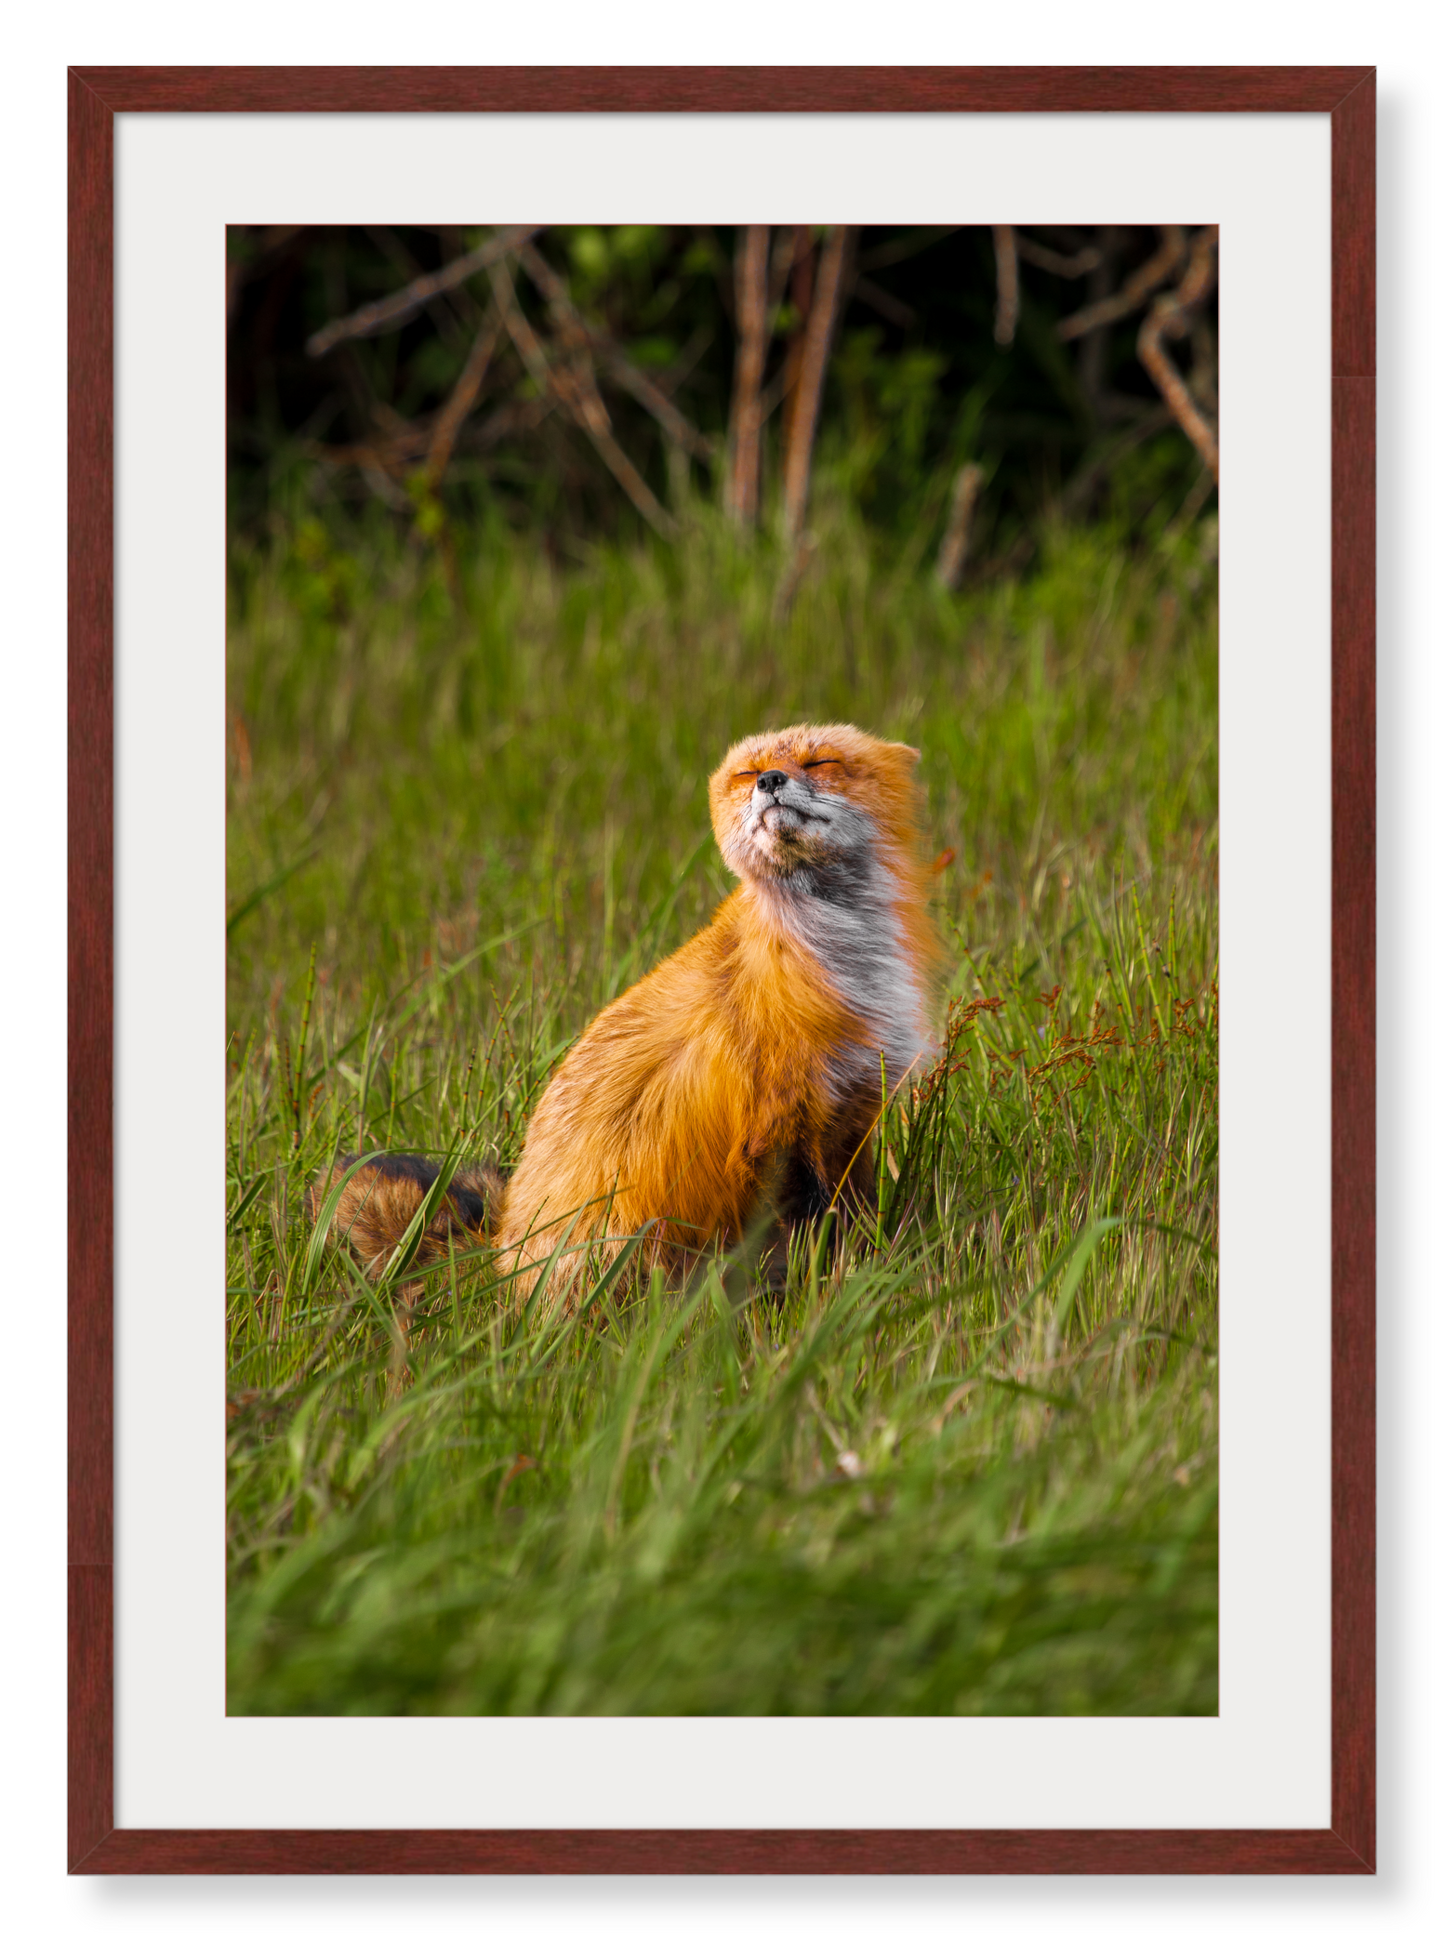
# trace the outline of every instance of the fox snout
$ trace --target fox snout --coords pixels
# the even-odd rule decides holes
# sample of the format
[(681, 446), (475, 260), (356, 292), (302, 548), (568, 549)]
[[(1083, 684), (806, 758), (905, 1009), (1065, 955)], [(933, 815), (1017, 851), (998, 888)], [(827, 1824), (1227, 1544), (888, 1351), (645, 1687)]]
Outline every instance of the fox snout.
[(771, 809), (787, 809), (804, 816), (814, 814), (816, 793), (805, 778), (775, 768), (760, 774), (754, 786), (750, 806), (753, 816), (760, 819)]
[(805, 781), (777, 770), (760, 777), (754, 789), (749, 807), (749, 822), (754, 828), (768, 833), (773, 839), (796, 840), (817, 823), (817, 812), (814, 793)]

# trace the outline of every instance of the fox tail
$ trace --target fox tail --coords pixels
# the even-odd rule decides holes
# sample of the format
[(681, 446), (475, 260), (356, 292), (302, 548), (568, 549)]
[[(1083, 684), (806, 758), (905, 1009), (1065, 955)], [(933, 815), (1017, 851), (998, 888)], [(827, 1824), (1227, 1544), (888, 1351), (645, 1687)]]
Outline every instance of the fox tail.
[[(411, 1154), (381, 1154), (365, 1162), (345, 1184), (331, 1224), (332, 1240), (348, 1243), (372, 1278), (379, 1277), (440, 1174), (439, 1163)], [(463, 1246), (483, 1240), (494, 1230), (507, 1174), (493, 1165), (458, 1168), (420, 1238), (409, 1268), (415, 1270), (446, 1257), (454, 1236)], [(329, 1173), (318, 1177), (308, 1191), (308, 1211), (315, 1222), (330, 1191), (356, 1163), (356, 1155), (340, 1155)]]

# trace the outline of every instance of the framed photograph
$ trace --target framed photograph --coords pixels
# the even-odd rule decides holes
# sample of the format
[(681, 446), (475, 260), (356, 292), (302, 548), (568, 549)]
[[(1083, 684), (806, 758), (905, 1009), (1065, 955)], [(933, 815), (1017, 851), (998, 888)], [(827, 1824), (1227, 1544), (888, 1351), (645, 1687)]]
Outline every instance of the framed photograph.
[(1374, 1869), (1374, 78), (1373, 69), (132, 69), (70, 70), (70, 1869), (89, 1873), (1371, 1873)]

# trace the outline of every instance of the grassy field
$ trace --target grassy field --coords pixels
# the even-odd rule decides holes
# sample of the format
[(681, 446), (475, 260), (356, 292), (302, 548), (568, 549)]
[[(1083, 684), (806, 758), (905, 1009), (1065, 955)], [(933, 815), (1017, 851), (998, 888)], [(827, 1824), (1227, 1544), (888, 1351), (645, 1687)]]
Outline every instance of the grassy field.
[[(1215, 578), (1207, 532), (1131, 553), (1104, 530), (1055, 536), (1027, 578), (951, 596), (835, 506), (822, 508), (817, 551), (786, 619), (774, 618), (779, 561), (699, 510), (684, 541), (556, 559), (540, 545), (483, 529), (430, 554), (381, 532), (299, 519), (233, 560), (229, 677), (229, 1705), (232, 1712), (1212, 1713), (1217, 1705), (1217, 735)], [(691, 933), (729, 886), (708, 830), (705, 778), (737, 734), (798, 719), (842, 719), (920, 745), (950, 976), (945, 1061), (886, 1121), (881, 1220), (833, 1260), (800, 1254), (781, 1300), (754, 1290), (744, 1262), (720, 1260), (682, 1291), (626, 1261), (565, 1316), (540, 1297), (518, 1315), (481, 1250), (443, 1264), (414, 1305), (403, 1276), (376, 1290), (312, 1237), (302, 1191), (339, 1147), (514, 1158), (546, 1074), (598, 1007)]]

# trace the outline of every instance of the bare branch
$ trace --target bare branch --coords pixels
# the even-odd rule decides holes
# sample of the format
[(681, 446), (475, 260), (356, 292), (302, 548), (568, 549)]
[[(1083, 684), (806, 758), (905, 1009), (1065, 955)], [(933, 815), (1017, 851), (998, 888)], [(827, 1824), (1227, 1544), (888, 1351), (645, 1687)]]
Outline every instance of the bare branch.
[(426, 449), (430, 434), (423, 428), (415, 426), (377, 443), (330, 445), (314, 440), (307, 441), (301, 446), (306, 455), (330, 465), (378, 466), (392, 472), (403, 470), (416, 461)]
[(1007, 224), (995, 224), (993, 228), (996, 268), (997, 295), (994, 334), (996, 344), (1006, 347), (1012, 344), (1017, 326), (1019, 303), (1019, 280), (1017, 246), (1014, 227)]
[(698, 430), (651, 378), (638, 368), (619, 344), (587, 323), (571, 298), (566, 282), (533, 245), (524, 243), (518, 251), (519, 260), (547, 302), (562, 335), (575, 354), (590, 351), (598, 357), (620, 388), (625, 390), (653, 416), (671, 440), (696, 457), (709, 461), (715, 456), (715, 443)]
[(425, 464), (428, 481), (434, 488), (445, 473), (460, 428), (477, 401), (485, 375), (503, 328), (500, 315), (494, 310), (477, 334), (461, 374), (433, 426)]
[(1164, 347), (1164, 339), (1181, 337), (1189, 327), (1189, 314), (1214, 285), (1218, 226), (1207, 226), (1196, 233), (1187, 270), (1177, 289), (1157, 297), (1139, 332), (1138, 354), (1175, 419), (1188, 436), (1217, 484), (1219, 476), (1218, 433), (1205, 417)]
[(717, 442), (694, 426), (659, 386), (629, 359), (613, 341), (593, 335), (592, 343), (606, 371), (618, 387), (626, 391), (653, 416), (673, 444), (700, 460), (711, 463), (717, 456)]
[(961, 467), (955, 481), (949, 517), (938, 556), (936, 576), (941, 585), (951, 590), (958, 588), (968, 556), (973, 520), (984, 477), (983, 468), (974, 462)]
[[(393, 478), (406, 475), (428, 451), (436, 429), (403, 423), (385, 437), (371, 444), (329, 445), (317, 440), (306, 441), (302, 449), (307, 456), (334, 467), (350, 466), (381, 471)], [(484, 451), (510, 437), (529, 433), (538, 427), (554, 409), (554, 398), (550, 393), (540, 398), (504, 401), (456, 442), (466, 450)]]
[(594, 338), (592, 342), (606, 372), (618, 388), (627, 392), (654, 418), (673, 445), (701, 460), (709, 462), (716, 457), (716, 441), (700, 431), (653, 380), (630, 360), (620, 346), (607, 339)]
[(540, 342), (517, 302), (515, 288), (505, 263), (499, 260), (487, 267), (500, 314), (524, 366), (538, 388), (544, 394), (555, 390), (552, 374)]
[(1061, 278), (1072, 279), (1091, 273), (1103, 262), (1102, 252), (1097, 247), (1087, 246), (1070, 255), (1065, 255), (1016, 232), (1017, 253), (1022, 260)]
[(791, 442), (793, 421), (798, 401), (798, 386), (807, 340), (807, 325), (813, 306), (819, 258), (819, 240), (814, 237), (812, 225), (794, 226), (792, 261), (788, 282), (791, 312), (782, 370), (768, 391), (769, 398), (780, 381), (783, 404), (783, 419), (780, 435), (782, 451), (785, 455)]
[(1185, 258), (1187, 247), (1184, 229), (1176, 224), (1163, 227), (1161, 248), (1137, 270), (1114, 295), (1086, 307), (1061, 321), (1056, 333), (1062, 342), (1075, 339), (1117, 320), (1140, 308), (1149, 296), (1163, 284)]
[[(1081, 388), (1096, 422), (1104, 417), (1104, 396), (1109, 363), (1111, 332), (1107, 326), (1085, 334), (1079, 342), (1077, 369)], [(1096, 232), (1099, 261), (1088, 274), (1085, 289), (1086, 305), (1095, 305), (1111, 295), (1114, 264), (1120, 248), (1121, 236), (1117, 225), (1103, 225)]]
[(677, 526), (613, 436), (609, 418), (597, 387), (580, 320), (552, 311), (571, 356), (569, 364), (552, 364), (521, 310), (506, 263), (499, 259), (488, 268), (498, 306), (514, 345), (541, 392), (553, 394), (585, 432), (642, 517), (663, 537), (674, 537)]
[(795, 360), (788, 359), (761, 393), (759, 405), (760, 423), (765, 423), (789, 395), (793, 388), (798, 374), (798, 367)]
[(845, 264), (856, 237), (856, 229), (840, 224), (831, 230), (823, 245), (816, 289), (808, 316), (805, 341), (793, 407), (784, 472), (783, 532), (786, 540), (795, 543), (802, 529), (809, 492), (812, 454), (828, 356), (840, 308)]
[(344, 318), (332, 321), (313, 334), (305, 346), (309, 356), (320, 357), (344, 340), (374, 335), (400, 325), (438, 295), (459, 285), (513, 251), (543, 226), (528, 226), (503, 230), (478, 248), (456, 259), (436, 272), (416, 279), (389, 297), (367, 304)]
[(576, 356), (595, 353), (616, 383), (646, 408), (673, 442), (699, 458), (711, 460), (715, 452), (714, 442), (699, 431), (651, 378), (637, 367), (618, 343), (591, 327), (576, 309), (564, 280), (532, 245), (525, 245), (518, 252), (521, 263), (548, 302), (561, 335)]
[[(424, 307), (443, 339), (451, 345), (468, 344), (481, 324), (483, 310), (464, 285), (455, 286), (439, 296), (428, 299)], [(367, 225), (365, 232), (374, 245), (388, 258), (403, 280), (403, 287), (425, 274), (411, 251), (393, 228), (382, 225)], [(448, 257), (448, 262), (465, 252), (461, 247), (453, 247)]]
[(781, 302), (797, 256), (800, 238), (805, 249), (808, 243), (807, 230), (796, 226), (780, 226), (776, 235), (770, 263), (767, 300), (770, 318)]
[(678, 530), (676, 522), (657, 499), (636, 467), (617, 442), (609, 429), (596, 430), (588, 425), (587, 430), (599, 454), (627, 493), (640, 515), (664, 538), (675, 538)]
[(768, 274), (769, 227), (764, 225), (747, 225), (739, 234), (735, 265), (735, 303), (739, 334), (735, 368), (729, 443), (730, 460), (727, 484), (727, 506), (735, 522), (746, 527), (755, 524), (758, 516), (761, 415), (759, 399), (769, 337)]

